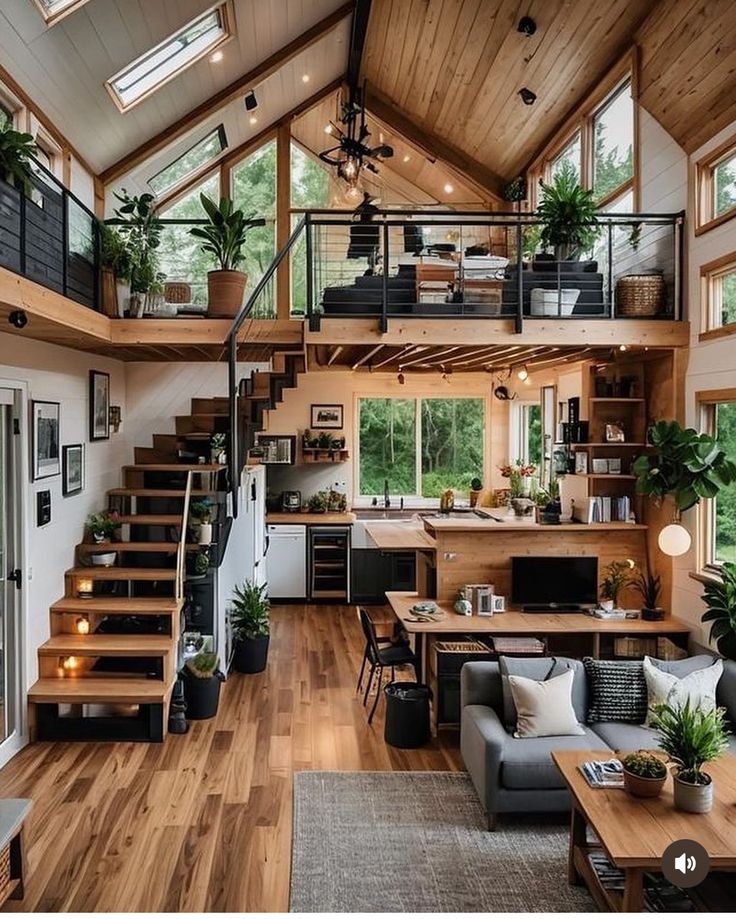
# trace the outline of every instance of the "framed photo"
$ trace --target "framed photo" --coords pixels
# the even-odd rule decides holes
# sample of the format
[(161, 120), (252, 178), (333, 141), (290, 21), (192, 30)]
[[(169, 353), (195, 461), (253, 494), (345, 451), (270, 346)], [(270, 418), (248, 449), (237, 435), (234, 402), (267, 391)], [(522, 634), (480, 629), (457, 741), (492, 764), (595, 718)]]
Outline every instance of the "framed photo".
[(506, 608), (506, 604), (505, 597), (500, 595), (493, 595), (492, 601), (493, 605), (493, 613), (501, 613), (505, 612)]
[(315, 404), (311, 404), (311, 420), (310, 427), (313, 429), (328, 429), (341, 430), (343, 427), (343, 405)]
[(109, 439), (110, 433), (109, 411), (110, 405), (110, 378), (108, 373), (94, 370), (90, 371), (89, 384), (90, 391), (89, 396), (90, 416), (89, 421), (90, 425), (89, 440), (96, 441)]
[(63, 445), (62, 452), (62, 496), (72, 496), (82, 492), (84, 485), (84, 446), (81, 444)]
[(575, 474), (580, 475), (588, 475), (588, 455), (586, 451), (579, 450), (575, 452)]
[(61, 471), (60, 452), (60, 403), (33, 400), (31, 405), (32, 415), (32, 477), (34, 481), (59, 475)]
[(609, 461), (605, 458), (594, 458), (592, 460), (592, 473), (599, 475), (608, 474), (609, 470)]
[(605, 426), (605, 440), (609, 443), (614, 443), (625, 442), (625, 434), (623, 426), (619, 421), (614, 423), (607, 423)]
[(622, 463), (621, 458), (615, 458), (613, 457), (608, 459), (608, 470), (609, 474), (621, 474), (622, 470)]

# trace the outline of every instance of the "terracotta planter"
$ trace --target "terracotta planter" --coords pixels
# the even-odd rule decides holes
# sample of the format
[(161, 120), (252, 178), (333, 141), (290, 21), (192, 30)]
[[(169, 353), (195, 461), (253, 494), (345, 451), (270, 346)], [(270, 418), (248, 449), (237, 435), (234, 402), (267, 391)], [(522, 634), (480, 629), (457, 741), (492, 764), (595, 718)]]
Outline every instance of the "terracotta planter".
[(469, 502), (471, 507), (476, 507), (478, 503), (479, 499), (482, 494), (482, 490), (474, 491), (476, 490), (471, 490), (469, 494)]
[(660, 778), (643, 777), (630, 772), (625, 767), (623, 771), (625, 789), (631, 796), (642, 798), (650, 798), (659, 796), (666, 780), (666, 773)]
[(243, 303), (245, 287), (247, 280), (247, 274), (239, 271), (225, 271), (220, 270), (208, 272), (208, 315), (217, 318), (235, 318)]
[(709, 782), (705, 786), (682, 781), (675, 773), (674, 778), (674, 802), (676, 810), (697, 814), (709, 813), (712, 809), (713, 805), (714, 791), (712, 779), (708, 776)]

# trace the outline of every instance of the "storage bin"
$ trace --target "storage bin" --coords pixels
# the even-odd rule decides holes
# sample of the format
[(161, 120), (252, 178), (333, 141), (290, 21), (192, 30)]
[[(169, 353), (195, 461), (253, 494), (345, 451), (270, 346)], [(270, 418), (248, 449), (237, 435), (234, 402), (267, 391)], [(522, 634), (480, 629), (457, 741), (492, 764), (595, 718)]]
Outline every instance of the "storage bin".
[(666, 286), (663, 276), (659, 273), (653, 274), (633, 274), (619, 278), (616, 284), (616, 315), (627, 317), (640, 317), (655, 316), (662, 310), (665, 300)]
[(580, 295), (580, 289), (547, 290), (542, 288), (532, 288), (530, 298), (530, 308), (532, 316), (571, 316)]

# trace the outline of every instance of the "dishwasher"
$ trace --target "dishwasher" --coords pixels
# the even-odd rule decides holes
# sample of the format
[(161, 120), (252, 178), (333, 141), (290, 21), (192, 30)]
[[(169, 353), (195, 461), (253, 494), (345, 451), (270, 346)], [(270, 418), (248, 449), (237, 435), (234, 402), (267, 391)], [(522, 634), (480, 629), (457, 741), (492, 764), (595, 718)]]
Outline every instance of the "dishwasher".
[(311, 526), (309, 532), (309, 599), (328, 599), (349, 601), (350, 591), (350, 526)]
[(307, 565), (307, 529), (305, 525), (293, 525), (289, 524), (279, 525), (269, 524), (268, 529), (269, 544), (268, 555), (268, 593), (270, 598), (276, 600), (286, 599), (303, 600), (307, 597), (306, 569)]

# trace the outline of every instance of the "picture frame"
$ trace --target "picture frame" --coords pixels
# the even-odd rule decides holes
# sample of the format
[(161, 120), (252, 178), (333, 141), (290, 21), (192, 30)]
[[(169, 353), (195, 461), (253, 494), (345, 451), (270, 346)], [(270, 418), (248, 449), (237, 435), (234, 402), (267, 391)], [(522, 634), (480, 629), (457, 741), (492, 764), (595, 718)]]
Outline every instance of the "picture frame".
[(110, 436), (110, 375), (104, 371), (91, 370), (89, 374), (89, 441), (96, 441), (108, 440)]
[(62, 447), (62, 496), (67, 497), (81, 493), (84, 487), (85, 465), (84, 444), (68, 444)]
[(608, 473), (618, 475), (622, 473), (622, 462), (620, 457), (612, 457), (608, 459)]
[(593, 474), (600, 475), (609, 474), (609, 461), (605, 458), (594, 457), (592, 460), (592, 470)]
[(343, 427), (344, 405), (340, 404), (312, 404), (310, 411), (310, 428), (318, 430), (341, 430)]
[(61, 473), (60, 438), (60, 403), (42, 400), (32, 400), (31, 404), (32, 424), (32, 480), (36, 481), (56, 476)]
[(579, 450), (575, 452), (575, 475), (587, 475), (589, 467), (588, 464), (588, 454), (584, 451)]
[(493, 614), (506, 612), (506, 600), (505, 596), (499, 595), (494, 594), (492, 599), (493, 607)]
[(621, 422), (610, 422), (605, 425), (605, 441), (608, 443), (621, 443), (625, 442), (625, 433), (623, 425)]

